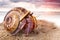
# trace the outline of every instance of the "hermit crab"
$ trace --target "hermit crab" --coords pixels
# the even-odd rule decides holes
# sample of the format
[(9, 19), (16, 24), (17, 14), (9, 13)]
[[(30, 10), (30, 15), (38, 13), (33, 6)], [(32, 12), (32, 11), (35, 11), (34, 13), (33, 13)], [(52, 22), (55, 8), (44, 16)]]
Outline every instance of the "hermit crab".
[(7, 13), (4, 19), (4, 26), (8, 32), (9, 31), (12, 35), (15, 35), (22, 30), (23, 31), (28, 35), (28, 34), (34, 30), (37, 26), (36, 27), (37, 20), (36, 22), (36, 17), (31, 14), (34, 14), (29, 11), (21, 7), (16, 7), (14, 8)]

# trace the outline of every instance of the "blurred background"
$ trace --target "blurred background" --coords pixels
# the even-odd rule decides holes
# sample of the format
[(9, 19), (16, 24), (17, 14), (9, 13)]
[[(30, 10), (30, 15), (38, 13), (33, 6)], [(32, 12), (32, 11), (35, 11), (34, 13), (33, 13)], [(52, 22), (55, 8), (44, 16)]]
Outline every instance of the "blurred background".
[(28, 10), (29, 10), (35, 14), (32, 15), (36, 16), (37, 20), (39, 19), (39, 20), (43, 19), (41, 20), (45, 20), (55, 23), (59, 28), (60, 24), (60, 0), (0, 0), (0, 23), (2, 23), (4, 18), (8, 11), (15, 7), (22, 7)]

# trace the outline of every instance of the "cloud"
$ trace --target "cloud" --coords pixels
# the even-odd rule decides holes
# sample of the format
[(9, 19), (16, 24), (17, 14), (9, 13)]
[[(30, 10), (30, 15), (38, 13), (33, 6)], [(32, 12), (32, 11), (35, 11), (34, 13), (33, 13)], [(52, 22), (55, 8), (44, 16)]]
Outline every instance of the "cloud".
[(0, 7), (6, 5), (10, 4), (9, 3), (9, 1), (7, 0), (0, 0)]
[(23, 0), (21, 0), (9, 0), (12, 2), (19, 2)]

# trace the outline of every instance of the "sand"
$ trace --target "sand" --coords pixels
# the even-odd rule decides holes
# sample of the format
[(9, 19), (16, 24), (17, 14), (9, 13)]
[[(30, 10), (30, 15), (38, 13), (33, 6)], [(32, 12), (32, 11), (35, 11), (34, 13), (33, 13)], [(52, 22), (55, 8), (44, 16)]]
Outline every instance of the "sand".
[(8, 31), (7, 32), (3, 25), (3, 23), (0, 24), (0, 40), (60, 40), (60, 29), (59, 28), (55, 28), (57, 27), (53, 24), (55, 23), (48, 22), (44, 20), (38, 20), (37, 23), (37, 27), (34, 31), (38, 32), (38, 34), (34, 33), (28, 34), (30, 35), (26, 37), (24, 34), (24, 33), (19, 32), (16, 36), (12, 36)]

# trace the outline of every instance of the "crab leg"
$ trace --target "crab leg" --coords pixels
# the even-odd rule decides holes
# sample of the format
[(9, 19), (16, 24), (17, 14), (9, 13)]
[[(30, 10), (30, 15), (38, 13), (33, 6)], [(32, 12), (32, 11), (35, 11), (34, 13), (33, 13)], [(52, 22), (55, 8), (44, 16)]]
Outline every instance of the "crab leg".
[(17, 30), (16, 28), (15, 32), (12, 33), (12, 35), (16, 35), (21, 29), (22, 31), (22, 29), (25, 25), (26, 24), (26, 20), (24, 18), (19, 24)]
[(32, 31), (33, 27), (33, 23), (30, 15), (27, 19), (26, 17), (27, 25), (25, 31), (26, 35), (27, 35)]

